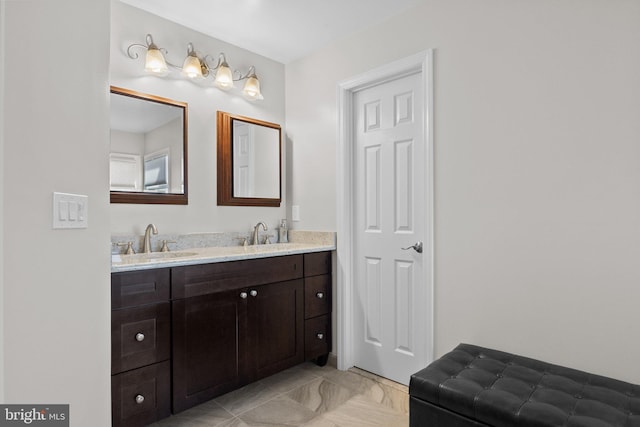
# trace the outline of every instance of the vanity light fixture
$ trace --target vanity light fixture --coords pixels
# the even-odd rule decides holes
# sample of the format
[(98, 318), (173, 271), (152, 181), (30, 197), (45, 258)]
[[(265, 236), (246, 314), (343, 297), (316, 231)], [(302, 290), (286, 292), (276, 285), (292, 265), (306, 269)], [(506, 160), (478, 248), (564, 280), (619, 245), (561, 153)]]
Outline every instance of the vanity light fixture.
[(261, 93), (259, 80), (256, 75), (254, 66), (250, 66), (249, 70), (244, 74), (237, 70), (233, 71), (228, 64), (224, 53), (220, 53), (215, 66), (209, 65), (209, 61), (213, 62), (212, 55), (199, 56), (191, 42), (187, 44), (187, 55), (181, 67), (165, 60), (166, 49), (158, 48), (153, 41), (151, 34), (146, 34), (146, 45), (134, 43), (127, 48), (127, 55), (132, 59), (136, 59), (140, 56), (131, 49), (135, 47), (146, 48), (145, 71), (153, 74), (162, 76), (168, 74), (168, 66), (181, 70), (183, 75), (191, 80), (207, 78), (212, 75), (215, 86), (222, 90), (227, 91), (233, 88), (235, 81), (246, 80), (242, 92), (245, 98), (252, 101), (264, 99)]

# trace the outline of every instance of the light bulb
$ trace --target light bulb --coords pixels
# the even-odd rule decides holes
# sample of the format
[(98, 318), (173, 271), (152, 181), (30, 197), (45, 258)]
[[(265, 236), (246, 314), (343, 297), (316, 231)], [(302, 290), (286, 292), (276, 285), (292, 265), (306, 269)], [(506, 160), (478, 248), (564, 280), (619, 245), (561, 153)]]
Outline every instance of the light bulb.
[(168, 72), (168, 68), (165, 60), (163, 55), (160, 50), (153, 46), (150, 46), (147, 51), (145, 62), (145, 71), (148, 72), (160, 75), (164, 75)]
[(243, 89), (243, 93), (246, 98), (252, 100), (262, 100), (263, 98), (260, 89), (260, 84), (258, 79), (254, 73), (248, 77)]
[(202, 70), (202, 66), (200, 61), (198, 57), (190, 54), (185, 60), (182, 69), (182, 73), (189, 78), (193, 79), (196, 78), (203, 78)]
[(219, 88), (223, 90), (230, 90), (234, 85), (232, 72), (227, 63), (223, 61), (220, 65), (217, 70), (214, 84)]

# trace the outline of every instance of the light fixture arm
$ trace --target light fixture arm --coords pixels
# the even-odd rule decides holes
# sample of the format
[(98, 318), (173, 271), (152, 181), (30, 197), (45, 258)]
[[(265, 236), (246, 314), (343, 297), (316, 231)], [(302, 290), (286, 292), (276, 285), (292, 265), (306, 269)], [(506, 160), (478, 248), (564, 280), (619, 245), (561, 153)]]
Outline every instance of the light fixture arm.
[[(220, 66), (227, 63), (225, 54), (221, 52), (218, 56), (217, 60), (215, 60), (214, 59), (212, 55), (208, 54), (203, 58), (203, 62), (207, 63), (208, 68), (213, 71), (217, 70)], [(215, 66), (211, 66), (208, 61), (214, 62), (215, 61)]]
[(244, 75), (240, 71), (236, 70), (233, 72), (238, 74), (238, 77), (233, 79), (234, 81), (238, 81), (246, 79), (250, 77), (255, 77), (255, 67), (252, 65)]
[(128, 46), (126, 51), (129, 58), (134, 59), (139, 58), (139, 54), (135, 52), (132, 52), (131, 48), (137, 47), (142, 48), (146, 50), (152, 49), (156, 49), (160, 51), (164, 54), (168, 54), (168, 51), (164, 48), (158, 48), (155, 44), (151, 35), (152, 34), (146, 34), (146, 45), (135, 43)]

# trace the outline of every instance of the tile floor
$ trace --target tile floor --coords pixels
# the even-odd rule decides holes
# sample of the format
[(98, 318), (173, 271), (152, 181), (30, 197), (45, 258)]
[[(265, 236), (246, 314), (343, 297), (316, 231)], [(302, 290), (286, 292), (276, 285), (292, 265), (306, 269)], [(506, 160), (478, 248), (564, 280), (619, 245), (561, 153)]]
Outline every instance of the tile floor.
[(218, 426), (222, 427), (277, 426), (348, 427), (378, 426), (391, 427), (408, 426), (408, 400), (407, 387), (354, 368), (345, 372), (330, 366), (319, 367), (312, 363), (305, 363), (259, 381), (151, 425), (155, 427), (191, 427)]

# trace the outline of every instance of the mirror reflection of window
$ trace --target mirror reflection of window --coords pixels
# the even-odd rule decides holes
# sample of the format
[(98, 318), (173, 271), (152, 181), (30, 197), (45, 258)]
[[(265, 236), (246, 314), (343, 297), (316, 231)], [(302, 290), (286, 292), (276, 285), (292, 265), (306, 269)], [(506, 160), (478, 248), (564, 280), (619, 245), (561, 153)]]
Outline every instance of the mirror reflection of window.
[(141, 161), (140, 156), (121, 153), (110, 153), (110, 189), (116, 191), (142, 191), (142, 178)]
[[(177, 106), (111, 92), (111, 173), (112, 179), (111, 191), (116, 191), (184, 194), (183, 136), (184, 109)], [(137, 168), (132, 160), (135, 156), (139, 159)], [(177, 153), (174, 159), (168, 153)]]
[(169, 193), (169, 155), (168, 150), (162, 150), (162, 151), (150, 154), (145, 156), (144, 167), (144, 190), (148, 192), (163, 193)]

